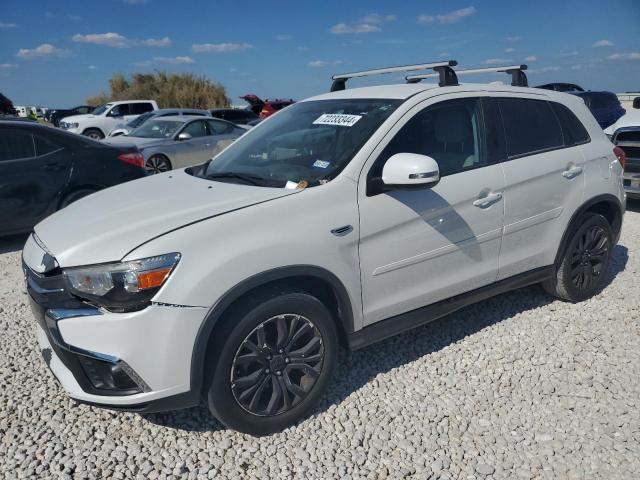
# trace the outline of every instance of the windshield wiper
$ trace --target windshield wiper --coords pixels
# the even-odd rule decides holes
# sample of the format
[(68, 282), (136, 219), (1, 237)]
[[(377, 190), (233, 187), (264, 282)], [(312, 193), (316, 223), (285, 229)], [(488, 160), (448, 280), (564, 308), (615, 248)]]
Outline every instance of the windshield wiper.
[(257, 176), (245, 174), (242, 173), (229, 171), (230, 172), (223, 172), (207, 174), (205, 177), (207, 179), (230, 178), (234, 178), (242, 180), (247, 182), (253, 185), (260, 186), (265, 180), (264, 178)]

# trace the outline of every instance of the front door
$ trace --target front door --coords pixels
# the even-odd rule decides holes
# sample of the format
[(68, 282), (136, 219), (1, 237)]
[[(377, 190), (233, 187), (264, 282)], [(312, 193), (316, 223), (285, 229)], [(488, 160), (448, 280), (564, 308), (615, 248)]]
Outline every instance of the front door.
[[(363, 172), (359, 187), (361, 277), (365, 325), (415, 309), (494, 282), (497, 278), (499, 253), (503, 224), (504, 204), (502, 200), (504, 177), (494, 143), (498, 137), (485, 129), (481, 94), (474, 94), (466, 98), (442, 96), (440, 101), (429, 100), (415, 107), (393, 129), (373, 154)], [(391, 155), (402, 152), (415, 153), (431, 156), (439, 165), (441, 181), (431, 188), (375, 192), (371, 187), (381, 175), (384, 163)]]

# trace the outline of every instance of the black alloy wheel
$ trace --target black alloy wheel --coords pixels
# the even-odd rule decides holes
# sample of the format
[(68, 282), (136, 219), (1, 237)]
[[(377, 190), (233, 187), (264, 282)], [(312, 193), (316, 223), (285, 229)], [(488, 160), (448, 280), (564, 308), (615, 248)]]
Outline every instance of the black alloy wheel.
[(603, 272), (603, 267), (606, 263), (609, 253), (609, 239), (607, 234), (601, 226), (596, 225), (590, 227), (580, 235), (579, 239), (575, 244), (571, 259), (571, 280), (574, 286), (580, 290), (588, 290), (596, 283)]
[(171, 165), (169, 161), (166, 157), (159, 155), (154, 155), (146, 161), (145, 166), (145, 170), (150, 174), (156, 174), (165, 172), (171, 170)]
[(320, 375), (324, 358), (324, 349), (322, 337), (319, 331), (308, 318), (297, 314), (283, 314), (272, 317), (261, 323), (247, 336), (236, 353), (233, 361), (230, 379), (232, 392), (237, 402), (246, 412), (259, 416), (272, 416), (282, 414), (299, 404), (311, 391)]

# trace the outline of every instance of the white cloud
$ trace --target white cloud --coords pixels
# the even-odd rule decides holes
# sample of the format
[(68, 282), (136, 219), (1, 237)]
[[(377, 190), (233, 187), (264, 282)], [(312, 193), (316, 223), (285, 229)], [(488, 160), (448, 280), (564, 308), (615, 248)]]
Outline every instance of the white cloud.
[(333, 65), (339, 65), (343, 63), (344, 62), (340, 60), (332, 61), (332, 62), (320, 60), (316, 60), (308, 63), (308, 66), (311, 67), (317, 68), (321, 68)]
[(88, 68), (90, 70), (95, 70), (98, 68), (94, 65), (89, 65)]
[(515, 51), (515, 49), (513, 48), (507, 48), (503, 51), (505, 51), (505, 53), (511, 53)]
[(142, 45), (156, 47), (163, 47), (171, 45), (172, 41), (169, 37), (165, 37), (158, 39), (148, 38), (150, 39), (141, 40), (140, 42)]
[(77, 15), (72, 15), (71, 14), (67, 15), (67, 17), (69, 20), (76, 21), (81, 21), (82, 19), (82, 17)]
[(72, 38), (73, 42), (84, 43), (89, 43), (117, 48), (126, 48), (136, 46), (165, 47), (172, 43), (170, 37), (165, 37), (158, 39), (151, 38), (139, 40), (140, 39), (131, 39), (114, 32), (108, 32), (106, 33), (97, 33), (84, 35), (80, 34), (75, 34)]
[(616, 45), (611, 41), (606, 39), (602, 39), (595, 42), (595, 43), (591, 46), (595, 48), (600, 47), (612, 47)]
[(640, 52), (631, 52), (629, 53), (618, 53), (608, 56), (608, 59), (617, 60), (640, 60)]
[(296, 49), (298, 51), (308, 51), (309, 49), (308, 47), (302, 46), (297, 46)]
[(438, 54), (439, 59), (440, 58), (447, 58), (451, 56), (452, 55), (448, 52), (442, 52)]
[(3, 63), (1, 64), (0, 65), (0, 69), (11, 69), (17, 67), (17, 65), (8, 63)]
[(538, 69), (531, 69), (526, 71), (529, 73), (535, 73), (533, 74), (540, 73), (557, 71), (561, 70), (561, 67), (557, 66), (548, 66)]
[(33, 49), (21, 49), (17, 52), (16, 57), (24, 59), (30, 59), (62, 57), (67, 57), (71, 55), (71, 52), (69, 50), (57, 48), (50, 44), (44, 43)]
[(292, 39), (293, 38), (291, 35), (287, 34), (277, 34), (275, 38), (280, 41), (287, 41)]
[(58, 16), (55, 13), (48, 11), (46, 12), (45, 13), (45, 17), (49, 19), (54, 19)]
[(518, 42), (522, 40), (524, 38), (521, 36), (509, 36), (511, 37), (507, 37), (504, 39), (510, 42)]
[(8, 29), (11, 28), (15, 28), (18, 26), (14, 23), (10, 23), (0, 22), (0, 28), (4, 28)]
[(537, 57), (532, 55), (533, 56), (526, 56), (524, 60), (528, 62), (533, 62), (537, 61)]
[(330, 28), (330, 32), (334, 34), (354, 34), (379, 32), (383, 30), (380, 25), (386, 22), (394, 21), (397, 19), (396, 15), (382, 15), (375, 13), (371, 13), (352, 23), (338, 23)]
[(474, 15), (477, 11), (474, 6), (470, 6), (461, 9), (452, 11), (444, 14), (430, 15), (419, 15), (417, 18), (418, 23), (427, 24), (435, 22), (442, 24), (450, 24), (455, 23), (461, 20), (466, 17)]
[(136, 63), (137, 66), (143, 66), (143, 67), (161, 64), (170, 65), (175, 65), (192, 64), (197, 63), (191, 57), (187, 56), (177, 56), (175, 57), (154, 57), (153, 59), (139, 62)]
[(570, 51), (568, 52), (563, 52), (556, 55), (557, 58), (565, 58), (574, 57), (579, 55), (579, 52), (577, 51)]
[(249, 49), (254, 47), (250, 44), (246, 43), (229, 43), (211, 44), (208, 43), (204, 44), (192, 44), (192, 50), (197, 53), (210, 52), (221, 53), (230, 52)]
[(483, 63), (487, 65), (497, 65), (504, 64), (512, 62), (512, 59), (498, 58), (492, 58), (485, 60)]

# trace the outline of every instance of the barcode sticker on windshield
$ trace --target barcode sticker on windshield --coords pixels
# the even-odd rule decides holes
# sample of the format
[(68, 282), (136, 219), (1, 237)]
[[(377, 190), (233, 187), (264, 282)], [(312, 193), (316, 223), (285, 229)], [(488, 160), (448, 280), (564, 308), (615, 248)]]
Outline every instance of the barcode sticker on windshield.
[(359, 121), (362, 117), (361, 115), (341, 114), (323, 114), (314, 121), (313, 124), (343, 126), (350, 127)]

